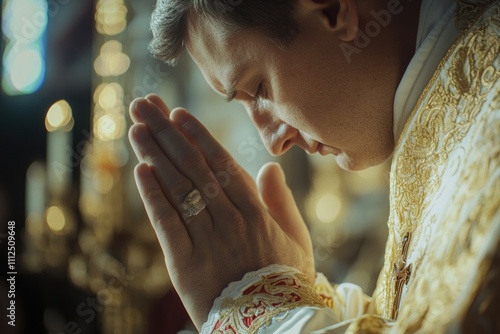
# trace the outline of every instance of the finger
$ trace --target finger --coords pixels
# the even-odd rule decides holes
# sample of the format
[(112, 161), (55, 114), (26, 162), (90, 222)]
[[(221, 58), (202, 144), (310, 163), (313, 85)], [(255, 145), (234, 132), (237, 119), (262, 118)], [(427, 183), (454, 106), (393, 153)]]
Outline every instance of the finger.
[(140, 97), (139, 97), (137, 98), (136, 98), (130, 103), (129, 108), (129, 113), (131, 120), (135, 123), (140, 123), (140, 121), (138, 120), (134, 111), (136, 108), (138, 102), (144, 99)]
[(184, 109), (176, 108), (171, 112), (171, 118), (178, 125), (189, 140), (198, 147), (210, 167), (213, 171), (227, 195), (236, 207), (243, 211), (252, 210), (259, 206), (256, 194), (257, 194), (255, 183), (251, 182), (251, 178), (246, 172), (197, 119)]
[(134, 174), (139, 192), (145, 206), (146, 211), (154, 229), (167, 261), (174, 261), (170, 263), (166, 265), (176, 265), (175, 260), (183, 261), (185, 256), (192, 253), (193, 244), (182, 222), (178, 217), (175, 210), (165, 196), (157, 180), (146, 163), (141, 163), (136, 166)]
[(309, 232), (304, 222), (296, 204), (292, 193), (286, 183), (284, 172), (279, 164), (275, 163), (268, 163), (261, 168), (257, 177), (257, 183), (260, 197), (275, 221), (279, 224), (283, 231), (293, 238), (306, 250), (312, 252), (312, 243), (309, 236)]
[(259, 196), (258, 193), (258, 189), (255, 181), (253, 178), (244, 168), (240, 167), (241, 176), (247, 185), (255, 196)]
[(181, 173), (201, 192), (207, 203), (207, 208), (213, 218), (229, 220), (235, 218), (231, 216), (235, 213), (229, 210), (235, 209), (231, 202), (225, 195), (222, 186), (196, 146), (191, 143), (179, 130), (177, 126), (170, 120), (153, 104), (146, 100), (140, 100), (136, 104), (132, 112), (138, 121), (144, 123), (160, 149), (179, 173)]
[(161, 97), (156, 94), (148, 94), (145, 98), (152, 103), (158, 107), (168, 119), (169, 115), (170, 117), (170, 110)]
[[(163, 100), (162, 98), (155, 94), (148, 94), (145, 98), (153, 104), (168, 118), (170, 114), (170, 110)], [(133, 111), (138, 101), (143, 100), (143, 98), (139, 97), (132, 101), (129, 107), (129, 113), (131, 118), (134, 123), (138, 123), (139, 121)]]
[[(230, 157), (234, 164), (232, 162), (230, 168), (237, 167), (238, 169), (237, 173), (241, 173), (241, 176), (247, 185), (256, 196), (258, 196), (258, 190), (255, 181), (251, 175), (243, 168), (237, 166), (237, 164), (227, 151), (219, 144), (221, 150), (225, 151), (226, 156)], [(201, 149), (198, 144), (204, 140), (200, 140), (191, 136), (189, 132), (181, 126), (180, 129), (183, 133), (193, 144), (199, 146), (197, 147)], [(212, 156), (205, 155), (202, 150), (202, 154), (204, 154), (205, 159), (209, 163), (216, 159)], [(172, 112), (176, 114), (178, 109), (186, 111), (182, 108), (175, 108)], [(212, 135), (208, 131), (204, 134)], [(174, 115), (173, 117), (177, 118), (179, 115)], [(182, 119), (178, 119), (179, 122), (182, 122)], [(212, 168), (214, 166), (209, 164)], [(182, 112), (184, 111), (179, 111)]]
[[(176, 215), (180, 220), (184, 212), (179, 207), (186, 197), (195, 187), (192, 182), (178, 171), (169, 160), (153, 138), (144, 124), (135, 124), (130, 131), (130, 141), (135, 152), (139, 160), (147, 163), (153, 174), (158, 181), (160, 187), (173, 208), (176, 208), (169, 214)], [(185, 219), (185, 226), (193, 242), (197, 246), (202, 246), (207, 243), (207, 238), (213, 231), (212, 218), (207, 210), (201, 210), (195, 217), (191, 217), (187, 220)]]

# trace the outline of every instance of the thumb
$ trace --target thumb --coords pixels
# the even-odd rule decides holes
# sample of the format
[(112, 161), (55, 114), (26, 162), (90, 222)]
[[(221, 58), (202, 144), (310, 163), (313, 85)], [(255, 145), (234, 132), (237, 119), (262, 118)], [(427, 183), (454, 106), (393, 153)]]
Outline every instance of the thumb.
[(257, 185), (260, 198), (266, 207), (269, 213), (285, 233), (286, 233), (302, 246), (306, 253), (312, 254), (312, 246), (308, 230), (297, 207), (291, 191), (286, 183), (284, 172), (279, 164), (275, 163), (268, 163), (261, 168), (257, 177)]

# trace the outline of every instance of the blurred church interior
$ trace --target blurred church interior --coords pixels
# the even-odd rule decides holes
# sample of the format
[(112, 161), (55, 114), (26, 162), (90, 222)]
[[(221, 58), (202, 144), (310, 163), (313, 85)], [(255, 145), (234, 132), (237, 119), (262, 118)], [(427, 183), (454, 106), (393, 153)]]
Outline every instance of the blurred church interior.
[[(135, 98), (154, 92), (163, 97), (170, 106), (183, 106), (201, 119), (217, 138), (254, 177), (263, 163), (274, 160), (281, 164), (311, 232), (317, 266), (333, 283), (347, 281), (360, 285), (367, 294), (372, 292), (380, 269), (386, 236), (386, 222), (388, 211), (388, 164), (359, 173), (348, 173), (339, 169), (332, 158), (308, 155), (294, 148), (282, 157), (274, 158), (267, 153), (242, 108), (235, 103), (227, 104), (208, 87), (197, 68), (186, 56), (173, 69), (149, 56), (147, 45), (150, 39), (149, 20), (155, 0), (3, 0), (2, 11), (0, 122), (0, 245), (2, 257), (7, 254), (5, 239), (8, 221), (16, 221), (16, 256), (18, 271), (16, 286), (17, 326), (9, 329), (4, 320), (0, 324), (0, 333), (105, 334), (175, 333), (194, 329), (179, 299), (171, 286), (160, 249), (137, 192), (132, 173), (137, 162), (128, 142), (127, 133), (130, 122), (127, 105)], [(6, 270), (2, 270), (0, 284), (0, 307), (5, 310)]]

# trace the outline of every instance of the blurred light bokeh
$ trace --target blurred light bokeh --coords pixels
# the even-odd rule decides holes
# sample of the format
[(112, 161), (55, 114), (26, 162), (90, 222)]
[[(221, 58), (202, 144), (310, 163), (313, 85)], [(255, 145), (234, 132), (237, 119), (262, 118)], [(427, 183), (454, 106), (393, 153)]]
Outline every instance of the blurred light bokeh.
[(48, 15), (47, 10), (47, 2), (44, 0), (3, 0), (2, 23), (2, 28), (3, 36), (6, 42), (5, 48), (3, 54), (3, 66), (2, 87), (5, 93), (10, 95), (29, 94), (35, 92), (41, 85), (45, 76), (45, 47), (44, 40), (47, 24)]

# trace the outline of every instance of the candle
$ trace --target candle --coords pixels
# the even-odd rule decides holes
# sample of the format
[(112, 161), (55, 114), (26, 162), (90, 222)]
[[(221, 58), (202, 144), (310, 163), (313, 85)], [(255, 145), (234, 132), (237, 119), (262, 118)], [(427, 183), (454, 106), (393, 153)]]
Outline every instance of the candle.
[(71, 131), (74, 122), (70, 105), (64, 100), (60, 100), (53, 104), (48, 110), (45, 121), (46, 129), (49, 131), (47, 137), (47, 171), (49, 195), (60, 198), (67, 194), (71, 183), (72, 169), (71, 161), (72, 149), (72, 135)]
[(72, 172), (71, 163), (71, 133), (63, 130), (57, 130), (48, 133), (47, 140), (47, 165), (48, 185), (49, 193), (53, 196), (60, 198), (68, 192), (71, 181)]
[(45, 169), (44, 165), (40, 162), (35, 162), (30, 165), (27, 171), (26, 180), (26, 216), (33, 215), (39, 216), (43, 216), (45, 212), (46, 202), (46, 182)]

